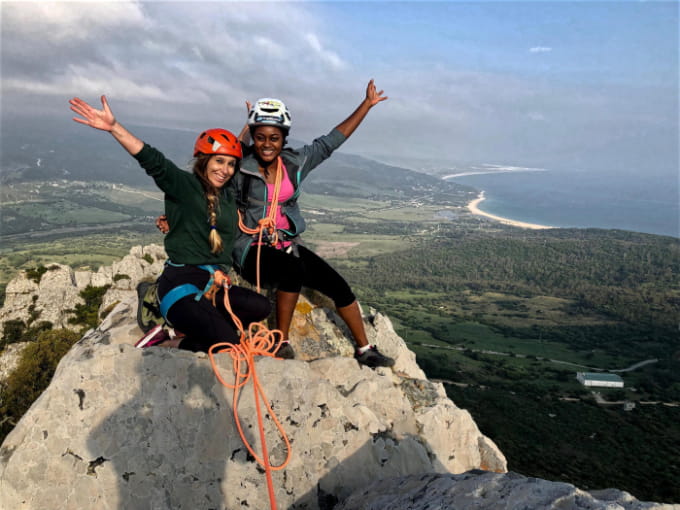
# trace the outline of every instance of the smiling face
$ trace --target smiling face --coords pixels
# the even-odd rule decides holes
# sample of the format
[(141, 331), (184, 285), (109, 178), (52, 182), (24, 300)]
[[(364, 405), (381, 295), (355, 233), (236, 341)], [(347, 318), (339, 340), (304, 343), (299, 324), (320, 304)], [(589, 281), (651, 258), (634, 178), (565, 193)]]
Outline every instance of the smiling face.
[(222, 188), (234, 174), (238, 160), (232, 156), (218, 154), (212, 156), (207, 163), (205, 177), (211, 185), (218, 189)]
[(252, 134), (253, 144), (256, 156), (262, 166), (269, 166), (280, 154), (284, 145), (285, 137), (282, 129), (275, 126), (258, 126), (253, 129)]

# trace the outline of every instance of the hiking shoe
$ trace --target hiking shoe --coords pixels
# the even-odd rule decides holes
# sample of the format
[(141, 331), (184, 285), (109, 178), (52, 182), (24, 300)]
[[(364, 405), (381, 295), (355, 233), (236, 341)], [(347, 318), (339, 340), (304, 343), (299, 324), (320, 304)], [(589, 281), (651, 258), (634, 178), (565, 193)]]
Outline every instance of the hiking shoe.
[(360, 354), (356, 349), (354, 357), (358, 362), (371, 368), (382, 367), (390, 367), (395, 364), (395, 360), (379, 352), (376, 346), (372, 345), (368, 350)]
[(292, 346), (288, 341), (278, 343), (278, 348), (274, 352), (275, 356), (279, 358), (286, 359), (295, 359), (295, 352)]
[(168, 332), (164, 330), (162, 326), (158, 325), (153, 328), (143, 337), (135, 344), (135, 347), (140, 348), (144, 348), (152, 346), (170, 339)]
[(138, 307), (137, 310), (137, 322), (141, 330), (145, 333), (149, 332), (156, 326), (161, 324), (165, 321), (161, 315), (159, 301), (157, 293), (157, 281), (152, 282), (142, 281), (137, 286)]

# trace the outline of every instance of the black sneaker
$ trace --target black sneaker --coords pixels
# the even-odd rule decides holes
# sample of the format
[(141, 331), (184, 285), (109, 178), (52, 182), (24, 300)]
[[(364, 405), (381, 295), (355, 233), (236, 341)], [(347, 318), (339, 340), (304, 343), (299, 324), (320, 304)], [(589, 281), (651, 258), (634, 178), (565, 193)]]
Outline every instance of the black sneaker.
[(274, 352), (275, 356), (279, 358), (286, 359), (295, 359), (295, 352), (291, 344), (287, 341), (278, 343), (278, 348)]
[(377, 346), (372, 346), (367, 350), (361, 354), (356, 349), (354, 357), (358, 362), (371, 368), (380, 367), (392, 367), (395, 363), (394, 359), (384, 355), (378, 351)]

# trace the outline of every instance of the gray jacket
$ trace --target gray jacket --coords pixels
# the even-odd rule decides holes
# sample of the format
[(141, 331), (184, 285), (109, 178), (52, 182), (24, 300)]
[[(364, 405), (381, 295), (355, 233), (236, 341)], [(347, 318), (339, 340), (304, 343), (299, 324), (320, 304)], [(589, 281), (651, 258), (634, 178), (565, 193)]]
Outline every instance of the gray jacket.
[[(331, 155), (347, 138), (339, 131), (333, 129), (329, 134), (317, 138), (310, 144), (298, 149), (283, 148), (281, 155), (288, 174), (295, 190), (293, 197), (280, 205), (282, 213), (289, 219), (291, 227), (290, 231), (280, 231), (284, 238), (291, 239), (300, 235), (307, 228), (297, 202), (300, 191), (300, 184), (309, 174), (316, 167)], [(266, 182), (258, 169), (258, 163), (250, 147), (243, 146), (244, 154), (239, 170), (229, 183), (247, 228), (256, 228), (259, 220), (266, 216), (268, 199)], [(252, 236), (239, 230), (233, 252), (233, 262), (238, 270), (242, 267), (250, 247), (256, 236)]]

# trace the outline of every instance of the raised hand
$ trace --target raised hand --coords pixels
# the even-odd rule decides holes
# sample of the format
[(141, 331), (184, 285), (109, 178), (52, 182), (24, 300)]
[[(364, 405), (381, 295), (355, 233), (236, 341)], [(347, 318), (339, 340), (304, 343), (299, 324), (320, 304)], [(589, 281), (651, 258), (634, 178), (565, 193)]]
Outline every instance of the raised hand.
[(145, 144), (121, 125), (116, 119), (111, 111), (105, 96), (101, 95), (101, 100), (103, 108), (100, 110), (94, 108), (84, 101), (76, 97), (69, 101), (71, 110), (82, 117), (73, 117), (74, 121), (94, 128), (100, 130), (109, 132), (120, 144), (120, 145), (132, 155), (139, 153)]
[(101, 130), (111, 132), (116, 122), (115, 118), (104, 95), (102, 95), (101, 100), (103, 108), (101, 110), (94, 108), (84, 101), (76, 97), (69, 101), (71, 110), (83, 118), (73, 117), (73, 121)]
[(366, 98), (370, 103), (371, 107), (382, 101), (388, 99), (388, 96), (383, 96), (384, 90), (377, 91), (372, 78), (368, 84), (366, 92)]

